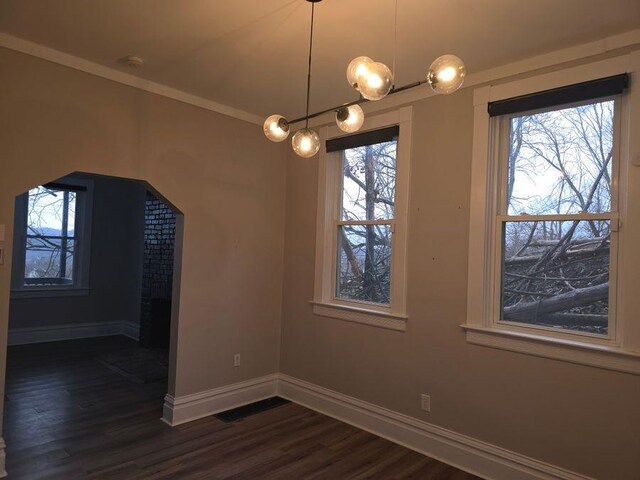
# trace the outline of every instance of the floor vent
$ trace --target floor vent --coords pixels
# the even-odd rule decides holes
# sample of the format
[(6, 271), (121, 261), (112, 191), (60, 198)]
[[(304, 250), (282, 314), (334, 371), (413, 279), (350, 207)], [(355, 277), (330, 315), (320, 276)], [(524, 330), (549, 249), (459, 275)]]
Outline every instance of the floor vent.
[(236, 408), (219, 413), (213, 416), (226, 423), (230, 423), (273, 408), (290, 403), (290, 401), (279, 397), (272, 397), (267, 399), (259, 401)]

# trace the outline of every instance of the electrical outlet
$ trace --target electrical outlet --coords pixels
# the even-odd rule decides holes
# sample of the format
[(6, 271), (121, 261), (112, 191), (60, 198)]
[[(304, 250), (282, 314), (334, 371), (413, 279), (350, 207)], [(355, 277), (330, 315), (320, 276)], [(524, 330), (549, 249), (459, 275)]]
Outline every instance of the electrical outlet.
[(421, 398), (421, 409), (427, 412), (430, 412), (430, 396), (422, 393)]
[(234, 367), (236, 367), (240, 366), (241, 362), (241, 358), (240, 354), (235, 354), (234, 357)]

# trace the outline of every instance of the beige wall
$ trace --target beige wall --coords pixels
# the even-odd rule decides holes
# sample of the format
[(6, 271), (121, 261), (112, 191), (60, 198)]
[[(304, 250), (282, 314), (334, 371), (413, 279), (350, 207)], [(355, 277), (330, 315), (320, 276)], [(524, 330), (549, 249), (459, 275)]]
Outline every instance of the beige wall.
[[(640, 377), (467, 344), (460, 324), (465, 323), (473, 110), (473, 89), (464, 89), (452, 96), (428, 98), (414, 105), (413, 153), (411, 163), (408, 270), (408, 331), (399, 332), (313, 315), (309, 302), (313, 297), (318, 158), (306, 162), (290, 154), (288, 164), (283, 321), (281, 372), (503, 447), (598, 479), (637, 480), (640, 464)], [(420, 410), (420, 393), (431, 394), (431, 414)]]
[[(184, 395), (264, 375), (277, 371), (281, 315), (285, 176), (285, 147), (267, 142), (260, 127), (0, 48), (0, 224), (7, 224), (6, 239), (11, 239), (14, 197), (34, 185), (76, 171), (146, 180), (184, 213), (184, 228), (175, 394)], [(0, 352), (6, 344), (10, 275), (10, 261), (0, 267)], [(233, 368), (234, 353), (243, 354), (241, 367)], [(4, 353), (0, 364), (0, 385), (4, 385)], [(5, 241), (7, 261), (11, 258), (10, 241)]]

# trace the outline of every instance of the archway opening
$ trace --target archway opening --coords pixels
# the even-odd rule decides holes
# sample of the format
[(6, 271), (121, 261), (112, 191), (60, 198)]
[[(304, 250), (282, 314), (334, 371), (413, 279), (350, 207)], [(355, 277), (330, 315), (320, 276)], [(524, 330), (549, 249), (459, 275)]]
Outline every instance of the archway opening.
[(174, 393), (183, 215), (168, 199), (145, 181), (76, 172), (32, 188), (16, 197), (12, 258), (12, 272), (4, 420), (4, 437), (7, 444), (7, 470), (20, 474), (32, 467), (11, 454), (40, 442), (32, 429), (64, 443), (66, 435), (95, 418), (95, 429), (147, 417), (160, 421), (165, 393)]

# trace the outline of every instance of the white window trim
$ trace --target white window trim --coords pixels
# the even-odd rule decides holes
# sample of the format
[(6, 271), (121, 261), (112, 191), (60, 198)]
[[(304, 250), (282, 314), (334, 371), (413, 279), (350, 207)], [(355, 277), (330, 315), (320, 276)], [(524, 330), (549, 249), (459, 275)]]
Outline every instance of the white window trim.
[(30, 287), (24, 286), (25, 252), (25, 242), (24, 231), (26, 227), (25, 223), (28, 205), (28, 192), (18, 197), (16, 203), (14, 234), (14, 253), (13, 257), (11, 298), (35, 298), (81, 296), (85, 296), (90, 294), (89, 284), (93, 201), (93, 181), (88, 179), (78, 179), (71, 177), (65, 177), (54, 182), (63, 185), (86, 187), (82, 200), (78, 202), (76, 208), (77, 212), (76, 227), (80, 233), (77, 255), (74, 260), (78, 266), (75, 270), (76, 277), (73, 285), (66, 286), (62, 285), (41, 285)]
[[(634, 291), (639, 281), (640, 253), (632, 246), (640, 244), (640, 206), (626, 200), (640, 197), (640, 136), (629, 133), (640, 131), (640, 89), (636, 84), (640, 78), (640, 52), (636, 51), (622, 56), (512, 82), (479, 88), (474, 91), (474, 125), (470, 219), (467, 319), (464, 327), (468, 343), (635, 374), (640, 374), (640, 300)], [(622, 223), (618, 245), (616, 308), (616, 330), (609, 339), (592, 339), (587, 336), (556, 332), (550, 333), (526, 327), (494, 322), (492, 316), (492, 302), (496, 295), (494, 276), (496, 270), (493, 231), (499, 190), (498, 173), (499, 165), (491, 151), (493, 139), (487, 107), (490, 102), (619, 74), (630, 73), (631, 86), (620, 103), (619, 117), (621, 122), (618, 165), (620, 176), (618, 212)]]
[(396, 164), (396, 192), (392, 249), (391, 282), (391, 301), (389, 306), (384, 306), (335, 298), (335, 278), (337, 239), (333, 226), (339, 203), (339, 173), (342, 163), (335, 161), (340, 153), (326, 154), (326, 140), (346, 135), (335, 126), (320, 129), (321, 148), (319, 162), (317, 227), (314, 298), (311, 302), (314, 314), (337, 319), (400, 331), (406, 330), (407, 319), (406, 308), (407, 220), (408, 216), (412, 121), (412, 107), (409, 106), (390, 112), (366, 118), (362, 131), (374, 130), (394, 125), (399, 125)]

